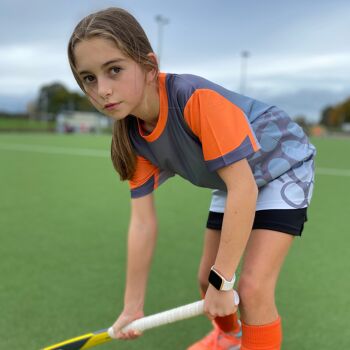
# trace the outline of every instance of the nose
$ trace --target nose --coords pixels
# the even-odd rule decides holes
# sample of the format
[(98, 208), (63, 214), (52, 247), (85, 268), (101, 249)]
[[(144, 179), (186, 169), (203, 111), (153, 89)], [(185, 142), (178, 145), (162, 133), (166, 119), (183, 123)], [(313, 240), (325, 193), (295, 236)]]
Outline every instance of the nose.
[(112, 95), (112, 88), (110, 84), (107, 80), (102, 78), (103, 79), (99, 79), (98, 84), (98, 95), (104, 99), (105, 99)]

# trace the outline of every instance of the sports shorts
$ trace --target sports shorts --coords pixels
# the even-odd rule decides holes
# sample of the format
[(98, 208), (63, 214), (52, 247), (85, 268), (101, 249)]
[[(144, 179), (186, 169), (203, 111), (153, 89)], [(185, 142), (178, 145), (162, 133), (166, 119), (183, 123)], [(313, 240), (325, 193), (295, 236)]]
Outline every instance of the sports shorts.
[[(282, 232), (294, 235), (300, 236), (303, 230), (304, 224), (307, 220), (307, 208), (310, 203), (313, 191), (314, 177), (314, 160), (310, 159), (301, 163), (299, 167), (294, 168), (262, 187), (259, 190), (256, 206), (256, 211), (253, 229), (268, 229)], [(213, 190), (207, 223), (207, 228), (221, 230), (224, 210), (225, 209), (227, 192), (219, 190)]]
[[(293, 209), (275, 209), (256, 211), (252, 229), (266, 229), (280, 232), (289, 234), (295, 236), (301, 236), (304, 226), (304, 224), (307, 220), (307, 208)], [(207, 228), (217, 230), (221, 230), (224, 214), (216, 212), (210, 211), (208, 216), (207, 223)]]

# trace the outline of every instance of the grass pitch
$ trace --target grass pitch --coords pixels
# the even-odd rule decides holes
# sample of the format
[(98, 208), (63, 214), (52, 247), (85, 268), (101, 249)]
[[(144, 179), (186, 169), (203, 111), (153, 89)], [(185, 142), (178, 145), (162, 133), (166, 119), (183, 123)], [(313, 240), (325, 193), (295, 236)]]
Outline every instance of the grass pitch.
[[(126, 238), (129, 214), (129, 191), (126, 183), (121, 183), (114, 172), (109, 156), (110, 137), (106, 136), (73, 136), (0, 134), (0, 141), (0, 230), (1, 234), (0, 295), (0, 348), (16, 350), (40, 348), (59, 341), (111, 325), (121, 309), (123, 300)], [(318, 169), (313, 199), (303, 237), (296, 239), (283, 269), (277, 291), (277, 299), (284, 326), (284, 350), (347, 348), (350, 339), (349, 322), (349, 247), (350, 239), (348, 225), (350, 189), (350, 156), (350, 139), (314, 139), (318, 152), (316, 165)], [(196, 277), (210, 196), (210, 191), (195, 187), (175, 176), (157, 190), (156, 196), (159, 224), (159, 239), (150, 277), (145, 312), (149, 314), (197, 300), (199, 296)], [(100, 346), (101, 349), (183, 349), (210, 329), (210, 324), (203, 316), (150, 331), (138, 340), (126, 343), (116, 342)], [(324, 169), (336, 169), (338, 175), (326, 175)]]

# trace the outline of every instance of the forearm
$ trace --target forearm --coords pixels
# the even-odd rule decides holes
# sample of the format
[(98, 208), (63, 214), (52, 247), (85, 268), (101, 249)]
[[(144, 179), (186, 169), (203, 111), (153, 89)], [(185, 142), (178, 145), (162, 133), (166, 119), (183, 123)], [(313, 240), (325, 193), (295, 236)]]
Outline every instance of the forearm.
[(128, 237), (128, 252), (127, 267), (126, 286), (124, 302), (126, 308), (137, 310), (139, 310), (143, 308), (146, 289), (149, 272), (153, 255), (156, 242), (157, 231), (156, 222), (147, 223), (147, 224), (140, 222), (131, 222), (130, 225)]
[(219, 248), (215, 263), (215, 267), (226, 279), (231, 279), (236, 270), (245, 248), (250, 235), (255, 213), (257, 194), (257, 189), (255, 185), (249, 185), (246, 187), (239, 187), (232, 190), (228, 191)]

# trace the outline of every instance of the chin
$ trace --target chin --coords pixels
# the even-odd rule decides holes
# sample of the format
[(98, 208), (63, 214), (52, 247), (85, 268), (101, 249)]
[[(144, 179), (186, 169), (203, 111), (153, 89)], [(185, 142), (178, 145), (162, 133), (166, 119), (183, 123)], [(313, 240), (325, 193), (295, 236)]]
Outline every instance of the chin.
[(112, 114), (105, 114), (109, 117), (114, 120), (118, 120), (117, 121), (125, 119), (129, 114), (126, 115), (122, 114), (114, 114), (110, 113)]

